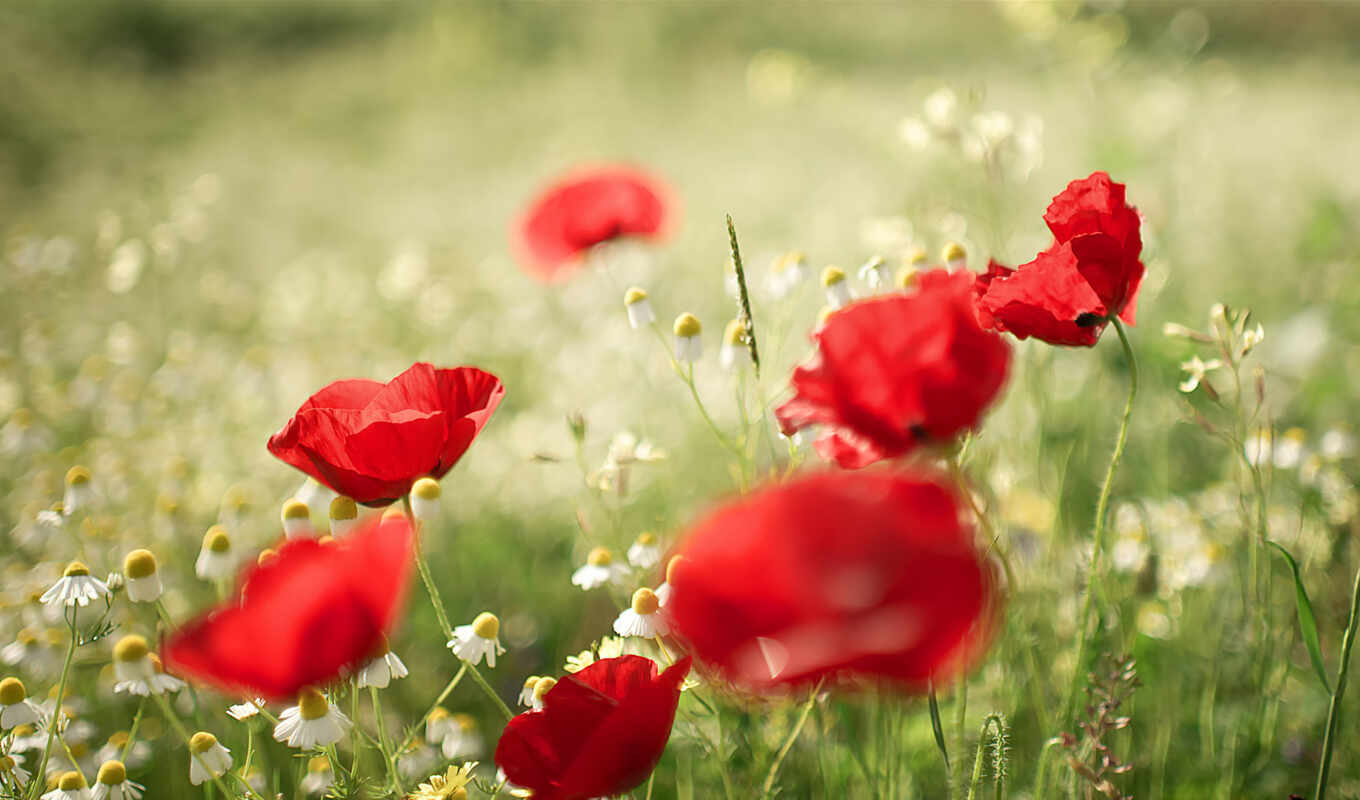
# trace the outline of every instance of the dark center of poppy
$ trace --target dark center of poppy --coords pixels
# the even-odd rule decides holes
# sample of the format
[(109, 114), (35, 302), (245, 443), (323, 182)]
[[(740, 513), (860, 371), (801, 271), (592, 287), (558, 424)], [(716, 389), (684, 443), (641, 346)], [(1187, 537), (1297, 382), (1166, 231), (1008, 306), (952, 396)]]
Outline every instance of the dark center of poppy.
[(1076, 318), (1075, 323), (1078, 327), (1092, 327), (1100, 323), (1103, 319), (1100, 315), (1090, 312), (1086, 312), (1081, 314)]
[(929, 433), (923, 425), (919, 424), (913, 424), (908, 429), (910, 434), (918, 441), (924, 441), (929, 439)]

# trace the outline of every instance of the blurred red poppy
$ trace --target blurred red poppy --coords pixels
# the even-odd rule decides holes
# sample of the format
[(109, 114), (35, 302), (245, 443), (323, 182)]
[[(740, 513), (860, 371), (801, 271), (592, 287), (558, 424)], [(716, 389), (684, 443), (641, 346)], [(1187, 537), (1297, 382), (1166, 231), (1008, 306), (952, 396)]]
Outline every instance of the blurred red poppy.
[(882, 459), (902, 456), (924, 442), (944, 441), (976, 425), (1004, 383), (1009, 366), (1009, 346), (997, 334), (982, 329), (975, 318), (972, 275), (935, 270), (921, 274), (913, 291), (862, 300), (833, 313), (813, 335), (818, 349), (812, 361), (796, 369), (791, 382), (796, 395), (775, 411), (786, 436), (811, 425), (825, 426), (815, 445), (819, 453), (846, 468), (859, 468)]
[(607, 166), (577, 171), (554, 183), (535, 199), (516, 225), (514, 242), (521, 261), (534, 276), (549, 282), (565, 279), (581, 262), (581, 256), (594, 245), (623, 236), (660, 238), (666, 230), (670, 192), (659, 179), (627, 166)]
[(1135, 209), (1125, 202), (1125, 185), (1113, 182), (1105, 172), (1097, 172), (1084, 179), (1074, 181), (1050, 203), (1044, 218), (1055, 238), (1054, 244), (1009, 274), (987, 274), (979, 301), (979, 316), (985, 321), (1022, 339), (1033, 336), (1054, 345), (1094, 346), (1110, 317), (1115, 316), (1130, 324), (1134, 324), (1136, 297), (1144, 272), (1141, 255), (1140, 220)]
[(275, 556), (244, 571), (234, 597), (176, 630), (162, 645), (162, 655), (169, 670), (238, 696), (260, 696), (270, 700), (293, 698), (302, 687), (325, 685), (379, 652), (403, 605), (413, 561), (413, 532), (405, 517), (384, 518), (374, 515), (343, 541), (325, 543), (308, 538), (285, 541)]
[(543, 698), (543, 709), (524, 713), (511, 720), (502, 734), (493, 757), (510, 782), (531, 790), (535, 800), (581, 800), (622, 794), (646, 781), (661, 757), (669, 738), (680, 695), (680, 687), (691, 666), (687, 656), (659, 674), (654, 660), (638, 656), (627, 655), (598, 661), (576, 673), (562, 678)]
[(666, 606), (674, 635), (696, 658), (736, 685), (756, 691), (837, 678), (884, 679), (911, 689), (952, 676), (988, 643), (998, 604), (991, 573), (974, 546), (971, 532), (961, 521), (954, 493), (928, 475), (887, 471), (821, 473), (760, 490), (716, 511), (693, 527), (676, 548), (678, 557), (668, 573), (671, 593)]
[(381, 506), (407, 495), (415, 481), (426, 476), (441, 478), (460, 458), (491, 417), (505, 394), (497, 376), (473, 367), (438, 369), (427, 363), (417, 363), (389, 382), (357, 379), (333, 382), (309, 398), (267, 445), (271, 453), (339, 493), (366, 505)]

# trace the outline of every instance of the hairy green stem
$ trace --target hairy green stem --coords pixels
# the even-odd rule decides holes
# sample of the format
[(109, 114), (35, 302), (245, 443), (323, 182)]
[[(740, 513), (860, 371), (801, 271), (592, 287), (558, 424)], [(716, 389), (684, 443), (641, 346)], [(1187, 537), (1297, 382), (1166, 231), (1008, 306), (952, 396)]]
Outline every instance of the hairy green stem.
[(1319, 768), (1313, 800), (1324, 800), (1329, 774), (1341, 702), (1346, 688), (1351, 652), (1358, 626), (1360, 626), (1360, 570), (1357, 571), (1352, 597), (1351, 608), (1346, 631), (1343, 640), (1336, 684), (1329, 707)]
[(994, 712), (985, 717), (981, 728), (967, 798), (969, 800), (975, 800), (977, 789), (981, 781), (982, 769), (989, 728), (992, 732), (995, 751), (994, 766), (994, 800), (1001, 800), (1005, 794), (1005, 752), (1007, 733), (1007, 726), (1005, 718), (1002, 714)]
[(486, 695), (490, 698), (507, 721), (515, 717), (514, 713), (499, 696), (481, 674), (473, 663), (464, 661), (469, 673)]
[[(47, 766), (62, 712), (62, 704), (71, 666), (78, 641), (78, 631), (77, 627), (78, 607), (72, 607), (69, 621), (70, 639), (59, 679), (52, 718), (48, 725), (48, 735), (38, 768), (34, 773), (29, 798), (36, 798), (44, 787)], [(78, 763), (74, 767), (79, 770)]]
[(781, 764), (800, 734), (814, 706), (823, 681), (819, 681), (810, 691), (808, 699), (804, 705), (794, 725), (776, 755), (770, 767), (763, 785), (761, 794), (763, 798), (770, 796)]
[(383, 758), (389, 781), (393, 789), (399, 794), (403, 792), (395, 762), (395, 757), (392, 752), (388, 741), (378, 689), (373, 686), (369, 686), (370, 696), (378, 730), (378, 738), (379, 748)]

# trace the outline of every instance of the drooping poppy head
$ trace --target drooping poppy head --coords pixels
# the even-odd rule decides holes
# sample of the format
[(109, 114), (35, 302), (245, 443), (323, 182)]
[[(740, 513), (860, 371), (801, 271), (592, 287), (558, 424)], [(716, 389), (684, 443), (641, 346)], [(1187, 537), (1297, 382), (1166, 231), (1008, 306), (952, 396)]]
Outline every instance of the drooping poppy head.
[(441, 478), (461, 457), (491, 417), (505, 394), (498, 377), (475, 367), (437, 368), (421, 361), (387, 383), (360, 378), (333, 382), (309, 398), (267, 445), (271, 453), (342, 495), (371, 506), (386, 505), (408, 494), (414, 482), (423, 477)]
[(600, 660), (559, 680), (542, 698), (542, 708), (513, 717), (502, 734), (493, 757), (510, 782), (531, 790), (536, 800), (578, 800), (623, 794), (644, 782), (658, 763), (668, 741), (680, 696), (680, 687), (690, 668), (690, 659), (685, 657), (659, 674), (654, 660), (638, 656), (628, 655)]
[(293, 698), (302, 687), (325, 685), (381, 651), (403, 605), (413, 561), (413, 531), (406, 517), (373, 515), (346, 539), (324, 543), (310, 538), (286, 540), (271, 557), (246, 569), (234, 596), (173, 632), (161, 646), (165, 666), (176, 673), (235, 695), (282, 699)]
[(831, 314), (813, 336), (817, 350), (811, 362), (795, 369), (791, 383), (796, 395), (775, 411), (785, 434), (813, 425), (823, 426), (816, 444), (819, 453), (845, 468), (858, 468), (883, 459), (900, 457), (926, 442), (943, 442), (976, 425), (1005, 382), (1009, 364), (1009, 346), (1000, 336), (979, 326), (973, 300), (972, 275), (935, 270), (921, 274), (911, 290), (859, 301)]
[(679, 544), (668, 571), (669, 598), (665, 607), (673, 634), (701, 662), (735, 685), (756, 692), (832, 679), (876, 679), (919, 690), (928, 679), (945, 680), (964, 666), (987, 644), (999, 604), (991, 572), (975, 548), (970, 530), (962, 523), (954, 493), (928, 474), (868, 471), (820, 473), (757, 491), (717, 510), (694, 526)]
[(535, 277), (547, 282), (563, 280), (579, 265), (586, 251), (598, 244), (623, 236), (661, 238), (669, 226), (672, 202), (670, 192), (660, 180), (636, 169), (624, 166), (605, 166), (573, 172), (551, 185), (536, 198), (516, 224), (513, 234), (515, 248), (522, 263)]
[(1125, 202), (1125, 185), (1113, 182), (1105, 172), (1097, 172), (1084, 179), (1074, 181), (1051, 201), (1044, 218), (1056, 238), (1052, 245), (1013, 271), (988, 273), (978, 279), (978, 314), (983, 323), (1023, 339), (1033, 336), (1051, 344), (1093, 347), (1112, 315), (1133, 325), (1137, 292), (1144, 274), (1141, 253), (1140, 219), (1135, 209)]

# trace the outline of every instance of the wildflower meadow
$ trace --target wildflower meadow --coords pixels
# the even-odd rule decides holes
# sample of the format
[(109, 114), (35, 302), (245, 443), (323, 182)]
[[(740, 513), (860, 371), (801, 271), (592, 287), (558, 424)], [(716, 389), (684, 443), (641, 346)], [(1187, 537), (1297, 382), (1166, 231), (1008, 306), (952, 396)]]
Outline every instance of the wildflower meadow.
[(1343, 4), (1190, 5), (1010, 0), (964, 4), (366, 3), (59, 0), (0, 8), (0, 235), (0, 539), (0, 800), (622, 798), (1185, 799), (1360, 799), (1359, 692), (1347, 689), (1360, 613), (1360, 443), (1357, 438), (1360, 156), (1360, 12)]

